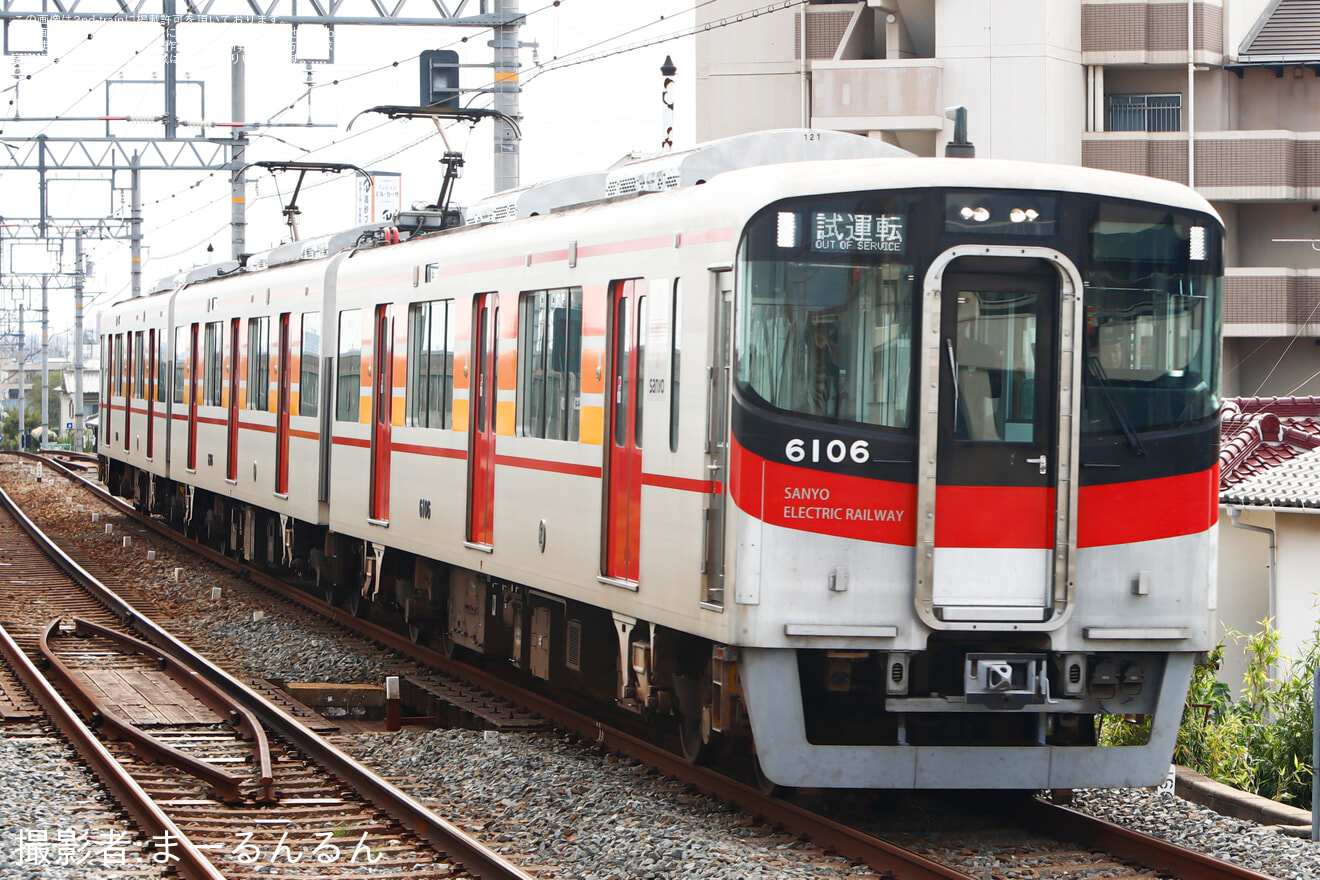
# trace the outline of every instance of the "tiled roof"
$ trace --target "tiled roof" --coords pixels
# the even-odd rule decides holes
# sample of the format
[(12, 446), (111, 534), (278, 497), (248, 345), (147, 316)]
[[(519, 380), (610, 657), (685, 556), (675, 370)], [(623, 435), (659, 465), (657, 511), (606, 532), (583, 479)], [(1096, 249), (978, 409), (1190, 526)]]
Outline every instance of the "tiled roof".
[(1320, 59), (1320, 0), (1272, 0), (1239, 48), (1239, 61), (1247, 63), (1296, 63)]
[(1248, 506), (1297, 507), (1320, 507), (1320, 397), (1297, 397), (1293, 398), (1240, 398), (1225, 400), (1221, 416), (1220, 502)]

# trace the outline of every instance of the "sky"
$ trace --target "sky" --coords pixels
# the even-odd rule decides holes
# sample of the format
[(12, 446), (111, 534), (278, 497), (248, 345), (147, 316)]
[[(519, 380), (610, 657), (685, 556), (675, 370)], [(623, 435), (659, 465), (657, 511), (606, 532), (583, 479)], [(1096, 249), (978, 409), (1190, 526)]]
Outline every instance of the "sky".
[[(374, 171), (400, 172), (403, 205), (433, 203), (441, 185), (443, 143), (428, 120), (386, 122), (382, 116), (364, 116), (345, 129), (356, 114), (373, 105), (418, 103), (421, 50), (455, 48), (462, 64), (488, 64), (493, 57), (488, 29), (442, 27), (337, 26), (333, 64), (312, 64), (310, 97), (307, 65), (291, 61), (292, 28), (287, 25), (179, 25), (179, 117), (191, 124), (179, 137), (227, 136), (229, 129), (212, 127), (230, 120), (231, 47), (245, 47), (247, 122), (275, 123), (257, 130), (246, 159), (347, 162)], [(664, 40), (692, 27), (694, 0), (521, 0), (520, 11), (528, 17), (519, 40), (539, 45), (521, 50), (521, 183), (606, 168), (631, 150), (657, 151), (662, 137), (661, 66), (669, 54), (678, 68), (674, 141), (678, 148), (693, 143), (693, 39)], [(19, 149), (28, 137), (104, 137), (106, 123), (69, 120), (103, 115), (151, 117), (162, 111), (162, 28), (151, 23), (51, 22), (46, 56), (8, 56), (0, 73), (0, 141)], [(230, 257), (230, 196), (228, 171), (143, 171), (144, 290), (174, 272)], [(128, 177), (63, 173), (52, 174), (48, 194), (52, 217), (128, 214)], [(349, 176), (311, 174), (298, 200), (300, 237), (304, 239), (354, 226), (356, 182)], [(261, 251), (290, 237), (280, 210), (297, 178), (250, 169), (247, 197), (248, 251)], [(450, 146), (465, 153), (466, 166), (454, 202), (468, 205), (493, 192), (492, 124), (448, 129)], [(85, 248), (95, 267), (87, 286), (89, 323), (99, 307), (129, 295), (130, 248), (126, 242), (88, 241)], [(37, 174), (0, 169), (0, 215), (34, 217), (37, 213)], [(32, 271), (46, 258), (36, 247), (0, 244), (0, 271)], [(52, 338), (72, 326), (72, 291), (51, 289)], [(110, 132), (121, 137), (163, 136), (159, 122), (112, 122)], [(299, 28), (300, 53), (326, 57), (323, 30)], [(4, 316), (11, 320), (19, 298), (38, 306), (40, 282), (34, 290), (4, 293)], [(475, 90), (490, 83), (490, 68), (464, 67), (461, 88)], [(653, 41), (657, 43), (555, 69), (553, 64)], [(11, 47), (40, 39), (34, 27), (11, 32)], [(72, 268), (73, 243), (69, 240), (62, 255), (66, 272)], [(489, 106), (489, 95), (465, 95), (476, 106)]]

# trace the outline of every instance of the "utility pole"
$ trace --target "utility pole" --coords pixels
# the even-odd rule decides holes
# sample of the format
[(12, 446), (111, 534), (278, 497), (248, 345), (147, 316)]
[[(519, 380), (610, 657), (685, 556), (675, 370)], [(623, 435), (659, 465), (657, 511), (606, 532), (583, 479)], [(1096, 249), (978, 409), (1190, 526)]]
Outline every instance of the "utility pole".
[(74, 451), (81, 452), (85, 451), (85, 433), (83, 366), (83, 302), (85, 271), (83, 247), (83, 233), (81, 229), (75, 231), (75, 314), (73, 355), (75, 376), (74, 407), (73, 419), (74, 425)]
[(26, 447), (26, 412), (25, 389), (25, 373), (26, 345), (24, 325), (24, 305), (20, 302), (18, 311), (19, 348), (18, 352), (19, 370), (19, 389), (18, 400), (19, 416), (18, 423), (19, 431), (17, 448), (21, 451)]
[(140, 156), (135, 151), (130, 162), (130, 238), (131, 260), (131, 296), (135, 298), (142, 295), (142, 262), (141, 258), (142, 224)]
[[(495, 0), (495, 14), (503, 23), (494, 28), (494, 38), (490, 44), (494, 49), (494, 109), (514, 120), (519, 120), (519, 27), (521, 23), (517, 0)], [(495, 121), (494, 154), (494, 190), (498, 192), (519, 187), (519, 141), (517, 133), (509, 122), (497, 117)]]
[(246, 129), (242, 126), (245, 122), (245, 66), (244, 47), (233, 46), (231, 61), (231, 121), (237, 125), (233, 130), (233, 144), (231, 148), (231, 259), (241, 261), (245, 248), (246, 221), (245, 216), (245, 184), (240, 172), (245, 163)]
[(177, 138), (178, 119), (177, 112), (177, 61), (178, 47), (177, 38), (175, 0), (164, 0), (162, 4), (164, 33), (164, 118), (165, 138), (172, 140)]
[(49, 351), (48, 347), (49, 333), (48, 302), (48, 291), (49, 275), (43, 273), (42, 280), (41, 321), (41, 374), (42, 378), (41, 401), (41, 428), (42, 432), (39, 448), (45, 448), (49, 441)]

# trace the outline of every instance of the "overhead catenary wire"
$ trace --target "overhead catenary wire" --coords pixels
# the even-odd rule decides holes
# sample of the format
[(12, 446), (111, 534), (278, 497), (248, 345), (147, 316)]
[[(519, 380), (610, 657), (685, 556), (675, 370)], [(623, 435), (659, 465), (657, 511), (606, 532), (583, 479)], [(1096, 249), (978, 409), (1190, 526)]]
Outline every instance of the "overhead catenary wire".
[[(581, 53), (657, 26), (678, 16), (710, 5), (716, 0), (705, 0), (683, 10), (626, 29), (608, 38), (596, 41), (557, 58), (548, 64), (538, 65), (525, 82), (557, 69), (581, 65), (682, 37), (726, 26), (798, 5), (806, 0), (785, 0), (745, 13), (585, 56)], [(276, 122), (313, 92), (396, 69), (419, 56), (415, 54), (304, 89), (295, 99), (270, 115), (266, 122)], [(376, 130), (379, 126), (337, 138), (312, 150), (265, 132), (258, 133), (258, 137), (268, 137), (307, 156), (327, 153), (355, 138), (367, 135)], [(178, 199), (216, 179), (223, 172), (211, 172), (179, 192), (148, 202), (147, 206), (159, 205)], [(431, 133), (419, 139), (389, 152), (372, 161), (377, 162), (387, 160), (432, 139), (436, 134)], [(520, 16), (524, 21), (543, 12), (561, 7), (561, 0), (556, 0)], [(152, 226), (148, 233), (154, 234), (166, 226), (177, 223), (180, 218), (176, 217)], [(227, 199), (226, 193), (202, 205), (201, 210)], [(445, 44), (450, 47), (467, 42), (475, 36), (469, 35)], [(248, 200), (254, 202), (275, 197), (270, 192)], [(175, 253), (184, 253), (201, 245), (201, 241)], [(206, 239), (212, 238), (226, 227), (222, 225)], [(313, 186), (328, 185), (335, 180), (325, 180)], [(135, 57), (149, 47), (150, 43), (135, 53)], [(119, 66), (118, 71), (133, 60), (129, 59)], [(168, 259), (167, 255), (153, 259)], [(116, 241), (108, 245), (119, 246)], [(493, 80), (486, 87), (494, 86)]]

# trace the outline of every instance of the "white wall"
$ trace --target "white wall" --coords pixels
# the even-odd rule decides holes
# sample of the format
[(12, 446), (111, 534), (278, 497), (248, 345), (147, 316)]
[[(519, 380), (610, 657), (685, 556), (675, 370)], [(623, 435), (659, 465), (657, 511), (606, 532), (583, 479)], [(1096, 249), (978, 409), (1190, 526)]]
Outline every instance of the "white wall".
[[(1268, 535), (1233, 527), (1227, 514), (1221, 509), (1219, 520), (1219, 536), (1217, 638), (1225, 642), (1225, 659), (1218, 678), (1230, 686), (1236, 700), (1241, 687), (1245, 670), (1245, 642), (1236, 642), (1225, 634), (1230, 630), (1246, 634), (1258, 632), (1260, 621), (1268, 617)], [(1274, 529), (1276, 516), (1269, 512), (1243, 511), (1239, 522)]]
[(936, 55), (945, 63), (944, 96), (946, 105), (966, 105), (969, 116), (969, 136), (981, 157), (1079, 164), (1085, 113), (1085, 72), (1080, 62), (1080, 4), (1043, 0), (942, 0), (936, 6)]
[[(1280, 650), (1289, 660), (1298, 658), (1320, 622), (1317, 595), (1320, 590), (1320, 516), (1244, 508), (1240, 516), (1240, 523), (1275, 529), (1277, 574), (1274, 625), (1280, 634)], [(1245, 653), (1246, 639), (1236, 642), (1223, 635), (1230, 629), (1248, 636), (1260, 631), (1260, 622), (1269, 616), (1268, 591), (1268, 535), (1233, 527), (1227, 514), (1221, 511), (1219, 522), (1219, 635), (1226, 641), (1225, 661), (1218, 676), (1239, 696), (1246, 664)]]
[(1277, 626), (1281, 632), (1281, 650), (1289, 658), (1298, 658), (1316, 630), (1318, 618), (1317, 595), (1320, 591), (1320, 516), (1301, 513), (1276, 515), (1278, 552), (1277, 603)]

